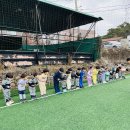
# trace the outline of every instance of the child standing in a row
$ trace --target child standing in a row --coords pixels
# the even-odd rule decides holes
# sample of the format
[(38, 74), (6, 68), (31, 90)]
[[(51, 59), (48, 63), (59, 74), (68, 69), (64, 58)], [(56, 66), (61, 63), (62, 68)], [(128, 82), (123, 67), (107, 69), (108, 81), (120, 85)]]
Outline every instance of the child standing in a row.
[(75, 75), (75, 84), (76, 88), (79, 88), (80, 86), (79, 87), (80, 83), (80, 69), (79, 67)]
[(89, 87), (93, 86), (92, 85), (92, 66), (91, 66), (88, 71), (87, 76), (87, 82)]
[(69, 68), (67, 72), (66, 70), (67, 80), (66, 81), (67, 85), (67, 89), (70, 90), (71, 88), (71, 69), (69, 72)]
[(33, 73), (31, 78), (28, 82), (29, 86), (29, 90), (31, 98), (31, 99), (35, 99), (36, 97), (36, 87), (38, 83), (38, 81), (36, 77), (37, 75), (37, 73)]
[(11, 73), (7, 73), (5, 79), (2, 80), (2, 88), (5, 100), (6, 105), (9, 106), (15, 102), (11, 99), (11, 91), (10, 93), (11, 89), (11, 81), (12, 83), (11, 78), (12, 80), (13, 76)]
[(37, 77), (40, 90), (40, 92), (41, 96), (45, 96), (46, 94), (46, 84), (49, 71), (48, 69), (44, 69), (42, 73), (39, 75)]
[(18, 90), (20, 101), (23, 102), (26, 100), (25, 88), (27, 83), (26, 75), (24, 74), (23, 73), (18, 81), (17, 86), (18, 84)]
[(83, 66), (80, 72), (79, 87), (82, 88), (84, 87), (83, 83), (83, 79), (85, 75), (85, 68)]
[(103, 66), (101, 67), (102, 79), (102, 83), (106, 83), (106, 74), (105, 67)]
[(109, 82), (110, 78), (110, 72), (108, 68), (106, 68), (106, 71), (105, 76), (106, 82)]
[(92, 80), (94, 85), (98, 84), (97, 83), (97, 78), (98, 72), (97, 67), (94, 67), (92, 71)]

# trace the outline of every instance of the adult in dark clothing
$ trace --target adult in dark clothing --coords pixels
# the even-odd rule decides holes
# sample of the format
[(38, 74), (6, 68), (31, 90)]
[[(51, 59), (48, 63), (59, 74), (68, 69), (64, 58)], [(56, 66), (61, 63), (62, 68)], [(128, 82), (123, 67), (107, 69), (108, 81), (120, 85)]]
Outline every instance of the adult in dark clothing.
[(64, 71), (64, 69), (62, 68), (60, 68), (59, 71), (54, 74), (53, 79), (54, 85), (55, 93), (60, 93), (61, 91), (59, 85), (59, 81), (62, 80), (63, 76), (62, 78), (62, 75)]

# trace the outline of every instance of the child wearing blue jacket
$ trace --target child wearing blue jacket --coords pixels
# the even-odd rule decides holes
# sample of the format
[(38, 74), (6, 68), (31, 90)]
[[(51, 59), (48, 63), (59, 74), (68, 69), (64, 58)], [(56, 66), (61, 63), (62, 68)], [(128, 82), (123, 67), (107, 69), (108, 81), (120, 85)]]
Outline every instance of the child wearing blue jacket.
[(85, 75), (85, 68), (83, 66), (80, 72), (79, 85), (80, 89), (81, 88), (85, 87), (83, 85), (83, 79)]

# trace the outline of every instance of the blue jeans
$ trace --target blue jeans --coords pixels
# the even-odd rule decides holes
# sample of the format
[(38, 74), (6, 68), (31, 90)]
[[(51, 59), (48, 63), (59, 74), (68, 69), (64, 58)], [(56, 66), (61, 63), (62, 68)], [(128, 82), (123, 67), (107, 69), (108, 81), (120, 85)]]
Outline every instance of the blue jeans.
[(57, 93), (61, 92), (59, 86), (59, 82), (54, 82), (54, 85), (55, 93)]

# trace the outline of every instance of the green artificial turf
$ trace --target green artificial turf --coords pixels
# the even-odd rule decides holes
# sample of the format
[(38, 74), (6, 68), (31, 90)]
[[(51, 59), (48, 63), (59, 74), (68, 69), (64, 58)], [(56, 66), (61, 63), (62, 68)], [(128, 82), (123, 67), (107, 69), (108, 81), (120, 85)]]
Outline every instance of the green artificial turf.
[(55, 96), (26, 103), (2, 109), (0, 109), (0, 130), (129, 130), (130, 128), (130, 79), (129, 79), (119, 81), (90, 88), (86, 87), (86, 88), (75, 91)]

